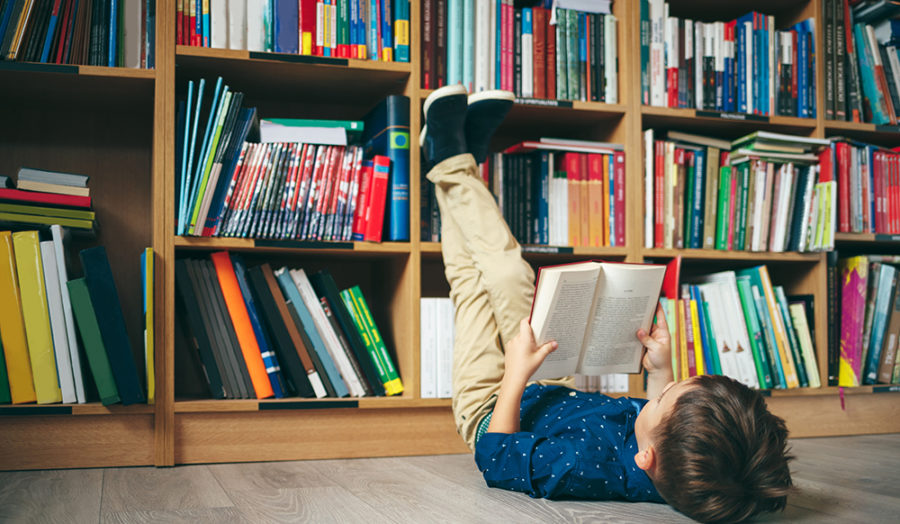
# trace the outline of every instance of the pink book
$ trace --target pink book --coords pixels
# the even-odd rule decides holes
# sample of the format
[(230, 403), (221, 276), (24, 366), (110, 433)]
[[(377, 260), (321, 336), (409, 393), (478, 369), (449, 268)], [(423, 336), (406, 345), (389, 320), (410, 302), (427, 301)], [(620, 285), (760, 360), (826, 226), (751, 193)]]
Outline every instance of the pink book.
[(614, 154), (615, 182), (615, 246), (625, 246), (625, 240), (625, 155), (624, 151), (618, 151)]
[(838, 386), (854, 387), (860, 385), (860, 377), (862, 350), (862, 339), (868, 281), (868, 270), (869, 264), (867, 256), (859, 256), (841, 260), (841, 309), (839, 375)]
[(514, 21), (515, 17), (513, 4), (513, 0), (506, 0), (503, 5), (504, 15), (504, 22), (503, 29), (505, 32), (504, 40), (505, 44), (504, 54), (505, 58), (503, 73), (503, 80), (506, 87), (504, 89), (511, 91), (515, 91), (514, 80), (514, 42), (515, 38), (514, 31)]

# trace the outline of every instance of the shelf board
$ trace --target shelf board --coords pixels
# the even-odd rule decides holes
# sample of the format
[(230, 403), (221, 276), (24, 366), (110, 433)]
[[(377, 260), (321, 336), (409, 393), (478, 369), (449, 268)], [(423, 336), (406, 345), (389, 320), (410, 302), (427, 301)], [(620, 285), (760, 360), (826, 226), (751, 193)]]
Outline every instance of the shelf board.
[(870, 123), (851, 122), (831, 120), (824, 120), (825, 137), (838, 136), (842, 136), (863, 141), (875, 142), (881, 145), (895, 147), (900, 140), (900, 126), (878, 125)]
[(287, 411), (291, 410), (352, 409), (382, 409), (450, 407), (451, 399), (417, 399), (406, 397), (372, 397), (370, 398), (327, 398), (323, 399), (291, 398), (258, 400), (254, 399), (228, 399), (222, 400), (208, 399), (175, 401), (175, 413), (226, 413), (268, 411), (277, 410)]
[(107, 106), (111, 104), (144, 102), (151, 104), (157, 70), (95, 66), (33, 63), (29, 62), (0, 61), (0, 96), (6, 99), (27, 100), (45, 103), (50, 102), (76, 104), (103, 104)]
[(889, 246), (900, 246), (900, 235), (868, 233), (849, 233), (835, 232), (835, 242), (837, 245), (862, 246), (870, 245)]
[[(522, 252), (525, 257), (538, 256), (601, 257), (605, 256), (610, 257), (625, 257), (628, 253), (628, 248), (624, 247), (580, 247), (558, 246), (532, 245), (522, 245)], [(422, 242), (420, 245), (420, 252), (430, 254), (441, 254), (441, 242)]]
[(778, 397), (798, 397), (821, 396), (838, 396), (843, 388), (844, 395), (859, 395), (889, 393), (896, 393), (900, 392), (900, 385), (878, 384), (880, 385), (869, 385), (854, 387), (849, 387), (825, 386), (817, 388), (774, 389), (766, 391), (767, 396)]
[(138, 404), (125, 406), (120, 404), (116, 404), (105, 406), (98, 402), (82, 404), (51, 404), (43, 405), (29, 404), (0, 406), (0, 416), (22, 416), (71, 415), (145, 415), (154, 413), (154, 405)]
[(175, 236), (174, 241), (175, 249), (194, 250), (222, 250), (245, 251), (270, 251), (325, 254), (340, 254), (355, 253), (391, 255), (398, 254), (408, 254), (411, 250), (410, 244), (403, 242), (311, 242), (280, 240), (266, 240), (241, 238), (199, 237)]
[(675, 249), (645, 248), (641, 250), (644, 258), (650, 258), (657, 257), (670, 258), (681, 255), (683, 259), (694, 260), (718, 260), (751, 261), (794, 262), (817, 262), (823, 255), (822, 253), (768, 252), (731, 251), (708, 249)]
[(734, 138), (761, 129), (801, 135), (808, 135), (814, 131), (817, 124), (816, 119), (784, 116), (766, 116), (738, 113), (729, 113), (714, 111), (705, 111), (687, 108), (673, 108), (653, 106), (641, 106), (643, 128), (650, 128), (660, 126), (669, 128), (674, 127), (696, 130), (700, 133), (723, 132), (727, 137)]

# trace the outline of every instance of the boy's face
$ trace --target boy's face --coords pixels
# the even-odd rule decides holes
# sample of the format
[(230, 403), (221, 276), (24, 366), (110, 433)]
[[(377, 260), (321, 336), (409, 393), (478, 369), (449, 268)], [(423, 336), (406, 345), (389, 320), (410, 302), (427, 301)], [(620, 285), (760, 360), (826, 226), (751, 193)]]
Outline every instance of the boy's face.
[(648, 401), (639, 414), (635, 422), (635, 436), (640, 450), (644, 450), (653, 443), (653, 436), (657, 427), (665, 417), (671, 413), (678, 398), (693, 387), (691, 379), (689, 379), (681, 382), (670, 382), (657, 397)]

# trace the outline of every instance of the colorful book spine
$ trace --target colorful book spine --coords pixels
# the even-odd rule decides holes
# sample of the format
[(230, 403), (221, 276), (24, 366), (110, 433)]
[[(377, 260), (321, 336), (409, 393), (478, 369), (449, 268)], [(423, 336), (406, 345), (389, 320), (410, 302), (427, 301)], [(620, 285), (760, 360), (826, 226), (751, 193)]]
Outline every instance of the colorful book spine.
[(379, 369), (379, 374), (383, 368), (385, 381), (383, 385), (386, 394), (390, 396), (402, 393), (404, 388), (401, 379), (379, 331), (372, 317), (371, 311), (358, 285), (346, 290), (341, 291), (341, 297), (348, 310), (354, 318), (357, 328), (365, 341), (371, 355), (373, 351), (370, 347), (374, 348), (375, 357), (381, 365), (375, 364)]

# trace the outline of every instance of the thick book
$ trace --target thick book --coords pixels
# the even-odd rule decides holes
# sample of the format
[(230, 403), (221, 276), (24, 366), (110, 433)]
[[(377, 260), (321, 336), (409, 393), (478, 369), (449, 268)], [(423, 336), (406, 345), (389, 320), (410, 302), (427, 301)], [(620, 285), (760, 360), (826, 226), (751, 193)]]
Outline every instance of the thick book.
[(96, 313), (90, 295), (85, 278), (79, 278), (68, 281), (66, 285), (68, 289), (72, 308), (86, 357), (102, 404), (107, 405), (119, 402), (120, 398), (108, 356), (104, 344)]
[(363, 141), (365, 145), (366, 157), (381, 155), (390, 159), (391, 174), (388, 185), (385, 223), (388, 227), (383, 239), (390, 241), (409, 241), (409, 203), (410, 151), (409, 136), (410, 116), (409, 112), (410, 102), (408, 97), (401, 95), (390, 95), (381, 102), (364, 118), (365, 126)]
[(636, 373), (640, 371), (643, 348), (636, 335), (639, 328), (649, 332), (666, 268), (658, 265), (628, 264), (589, 261), (577, 263), (543, 267), (539, 269), (530, 320), (538, 345), (556, 339), (559, 348), (548, 356), (533, 376), (532, 380), (560, 377), (574, 374), (597, 375), (609, 373)]
[(16, 271), (16, 262), (11, 231), (0, 231), (0, 343), (2, 343), (9, 383), (11, 398), (14, 404), (28, 403), (36, 401), (34, 381), (27, 343), (18, 277)]
[(117, 389), (124, 405), (144, 402), (144, 396), (134, 359), (131, 342), (126, 331), (125, 322), (119, 300), (119, 296), (104, 246), (99, 246), (83, 250), (79, 253), (92, 303), (94, 306), (103, 341), (114, 374)]

